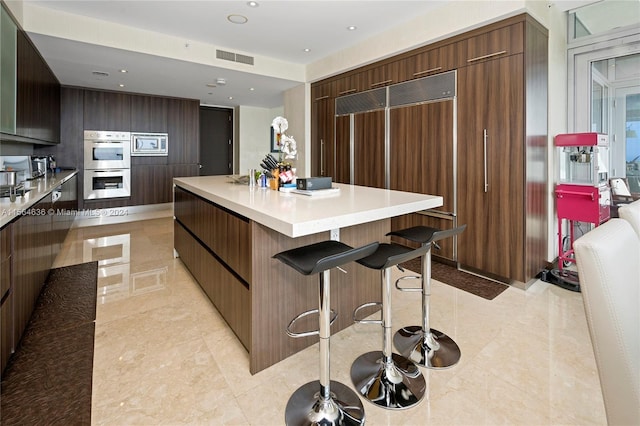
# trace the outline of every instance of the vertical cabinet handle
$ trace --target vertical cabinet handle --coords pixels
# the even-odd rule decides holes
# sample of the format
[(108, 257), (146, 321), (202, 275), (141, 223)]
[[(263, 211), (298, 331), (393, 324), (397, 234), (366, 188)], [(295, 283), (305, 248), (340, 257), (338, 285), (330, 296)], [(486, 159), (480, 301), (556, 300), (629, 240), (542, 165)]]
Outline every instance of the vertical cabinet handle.
[(487, 143), (488, 141), (487, 130), (486, 127), (483, 131), (483, 151), (484, 173), (484, 192), (487, 193), (489, 188), (487, 170)]
[(324, 168), (324, 141), (322, 138), (320, 141), (321, 144), (320, 149), (320, 176), (324, 176), (325, 175)]

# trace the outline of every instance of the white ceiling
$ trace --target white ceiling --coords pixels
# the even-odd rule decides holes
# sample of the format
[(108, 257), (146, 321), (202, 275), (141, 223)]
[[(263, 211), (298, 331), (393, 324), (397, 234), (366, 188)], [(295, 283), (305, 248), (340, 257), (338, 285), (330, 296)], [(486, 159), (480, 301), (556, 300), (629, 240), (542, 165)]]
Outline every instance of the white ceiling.
[[(86, 1), (30, 0), (34, 5), (184, 38), (185, 42), (194, 41), (207, 43), (227, 50), (268, 57), (296, 64), (307, 64), (362, 41), (442, 5), (446, 1), (283, 1), (261, 0), (258, 7), (249, 7), (246, 1)], [(37, 28), (27, 28), (30, 36), (62, 84), (94, 88), (200, 99), (202, 103), (227, 106), (244, 105), (270, 108), (282, 105), (282, 91), (299, 85), (301, 81), (290, 81), (181, 61), (38, 34)], [(242, 15), (248, 18), (248, 23), (241, 25), (230, 23), (226, 18), (232, 14)], [(212, 88), (204, 87), (217, 78), (225, 78), (227, 85)], [(96, 70), (110, 72), (110, 77), (97, 77), (91, 74)], [(129, 72), (125, 75), (118, 75), (119, 68), (126, 68)], [(349, 25), (358, 26), (356, 31), (346, 30)], [(124, 88), (117, 87), (118, 80), (126, 83)]]
[[(72, 1), (46, 0), (26, 0), (32, 5), (184, 38), (186, 44), (190, 41), (206, 43), (221, 49), (277, 59), (295, 64), (309, 64), (405, 23), (453, 0), (405, 1), (319, 1), (305, 0), (289, 1), (261, 0), (258, 7), (250, 7), (247, 1), (157, 1), (153, 0), (123, 1), (80, 0)], [(226, 106), (243, 105), (270, 108), (282, 105), (282, 92), (298, 85), (302, 82), (269, 77), (130, 51), (95, 45), (41, 34), (37, 28), (28, 27), (27, 31), (38, 49), (63, 85), (200, 99), (203, 104)], [(566, 9), (580, 3), (588, 3), (594, 0), (554, 1), (558, 7)], [(248, 20), (246, 24), (240, 25), (229, 22), (227, 17), (232, 14), (245, 16)], [(206, 83), (214, 82), (218, 78), (225, 78), (226, 84), (212, 88), (206, 87)], [(107, 71), (110, 77), (96, 77), (92, 71)], [(117, 71), (123, 67), (129, 72), (123, 75)], [(358, 27), (354, 32), (346, 29), (351, 25)], [(123, 88), (118, 87), (119, 82), (126, 84)]]

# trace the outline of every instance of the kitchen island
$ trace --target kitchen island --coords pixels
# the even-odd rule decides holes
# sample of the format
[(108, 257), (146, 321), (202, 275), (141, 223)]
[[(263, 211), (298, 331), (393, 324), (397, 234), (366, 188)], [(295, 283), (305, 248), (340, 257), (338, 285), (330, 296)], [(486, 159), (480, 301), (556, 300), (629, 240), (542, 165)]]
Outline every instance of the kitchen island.
[[(242, 343), (249, 352), (251, 374), (270, 366), (317, 341), (315, 336), (295, 339), (288, 337), (285, 330), (290, 320), (303, 311), (317, 308), (318, 293), (316, 276), (303, 276), (271, 257), (278, 252), (328, 239), (340, 240), (354, 247), (377, 241), (389, 241), (385, 235), (390, 229), (390, 218), (442, 206), (442, 197), (342, 184), (333, 184), (340, 190), (332, 194), (311, 196), (277, 191), (233, 183), (227, 176), (206, 176), (200, 177), (174, 178), (174, 249)], [(380, 300), (379, 273), (353, 263), (345, 266), (346, 274), (338, 270), (331, 270), (331, 305), (338, 314), (333, 333), (352, 325), (352, 310), (361, 303)], [(318, 323), (311, 317), (308, 322), (300, 325), (301, 329), (315, 329)]]

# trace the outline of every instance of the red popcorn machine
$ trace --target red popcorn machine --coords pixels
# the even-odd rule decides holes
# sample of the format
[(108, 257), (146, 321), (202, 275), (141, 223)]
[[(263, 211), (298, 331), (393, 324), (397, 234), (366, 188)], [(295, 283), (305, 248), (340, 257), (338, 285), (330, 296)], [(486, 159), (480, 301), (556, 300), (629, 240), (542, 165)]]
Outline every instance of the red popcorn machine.
[[(558, 224), (558, 245), (559, 249), (558, 264), (558, 269), (550, 271), (559, 286), (575, 291), (580, 291), (577, 272), (563, 269), (576, 261), (573, 249), (575, 222), (585, 222), (597, 226), (607, 221), (610, 217), (611, 194), (608, 184), (609, 150), (608, 135), (596, 133), (574, 133), (572, 134), (560, 134), (555, 137), (555, 144), (559, 153), (560, 177), (555, 189)], [(568, 236), (563, 235), (564, 221), (568, 222)]]

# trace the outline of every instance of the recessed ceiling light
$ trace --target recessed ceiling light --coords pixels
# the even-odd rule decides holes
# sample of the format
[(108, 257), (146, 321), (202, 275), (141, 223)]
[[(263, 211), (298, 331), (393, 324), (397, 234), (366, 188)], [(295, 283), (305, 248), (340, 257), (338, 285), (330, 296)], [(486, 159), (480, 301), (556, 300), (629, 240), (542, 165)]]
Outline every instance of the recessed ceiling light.
[(119, 87), (125, 87), (125, 85), (123, 84), (119, 84)]
[(304, 48), (303, 51), (305, 52), (309, 52), (312, 50), (309, 48)]
[(247, 4), (249, 7), (254, 7), (254, 8), (259, 6), (259, 3), (255, 1), (251, 1), (247, 2)]
[(228, 15), (227, 20), (235, 24), (245, 24), (247, 21), (248, 23), (248, 18), (242, 15), (232, 14), (233, 15)]
[(229, 100), (233, 100), (233, 97), (231, 96), (228, 97)]
[(351, 25), (353, 26), (349, 26), (348, 25), (347, 30), (352, 31), (356, 30), (357, 28), (358, 27)]
[(252, 87), (248, 90), (253, 91), (256, 89)]
[(126, 73), (129, 72), (125, 69), (120, 69), (120, 72), (122, 73)]

